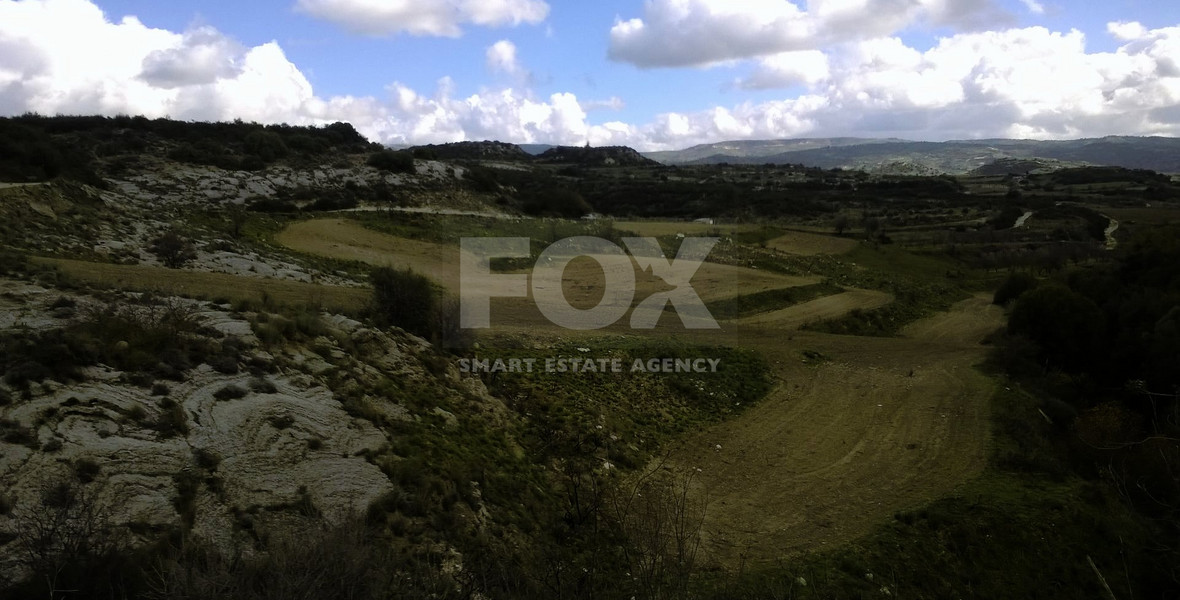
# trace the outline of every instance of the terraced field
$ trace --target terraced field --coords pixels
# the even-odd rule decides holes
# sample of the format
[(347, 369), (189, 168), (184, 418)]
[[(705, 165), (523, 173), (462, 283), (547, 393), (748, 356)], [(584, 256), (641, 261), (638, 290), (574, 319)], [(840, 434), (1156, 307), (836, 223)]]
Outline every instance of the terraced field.
[[(899, 338), (867, 338), (798, 331), (807, 322), (886, 305), (893, 298), (882, 292), (854, 289), (722, 323), (721, 330), (683, 330), (673, 318), (660, 321), (680, 338), (759, 350), (772, 367), (777, 384), (769, 396), (739, 417), (685, 438), (667, 459), (669, 467), (695, 472), (693, 495), (706, 506), (704, 549), (710, 560), (723, 565), (765, 561), (857, 538), (895, 513), (943, 496), (984, 468), (988, 438), (988, 402), (993, 390), (992, 382), (972, 367), (983, 359), (982, 338), (1001, 324), (1002, 312), (981, 295), (957, 304), (952, 310), (910, 325)], [(459, 248), (391, 237), (341, 219), (321, 219), (295, 224), (276, 239), (292, 249), (334, 257), (413, 267), (449, 287), (457, 283)], [(705, 300), (813, 283), (818, 280), (705, 263), (692, 282)], [(595, 332), (576, 332), (551, 325), (527, 299), (507, 299), (493, 304), (493, 311), (508, 314), (506, 329), (537, 338), (583, 336), (589, 341), (600, 335), (617, 333), (626, 323)], [(594, 305), (601, 297), (602, 270), (592, 259), (572, 262), (562, 286), (570, 303)], [(844, 251), (847, 240), (811, 234), (793, 234), (777, 244), (801, 254)], [(638, 299), (659, 288), (657, 282), (640, 277)]]

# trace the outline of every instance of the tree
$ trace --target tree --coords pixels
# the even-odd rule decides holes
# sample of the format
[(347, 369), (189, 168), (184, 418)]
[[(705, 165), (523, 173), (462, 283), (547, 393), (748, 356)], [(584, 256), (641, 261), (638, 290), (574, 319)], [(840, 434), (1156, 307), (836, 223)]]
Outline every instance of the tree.
[(1026, 292), (1036, 287), (1037, 281), (1033, 276), (1027, 273), (1019, 272), (1013, 272), (1003, 281), (993, 296), (993, 304), (1002, 306), (1017, 299)]
[(845, 231), (850, 225), (850, 221), (847, 215), (840, 213), (835, 219), (833, 225), (836, 235), (843, 235)]
[(1043, 358), (1057, 366), (1073, 370), (1084, 368), (1092, 362), (1105, 329), (1105, 317), (1101, 310), (1093, 301), (1059, 284), (1046, 284), (1018, 296), (1009, 320), (1009, 331), (1014, 334), (1026, 335), (1042, 348)]
[(154, 254), (169, 268), (178, 268), (197, 257), (192, 243), (181, 236), (174, 230), (170, 229), (153, 241), (149, 249)]
[(231, 227), (231, 235), (235, 240), (240, 238), (243, 226), (248, 221), (248, 214), (244, 206), (240, 204), (230, 204), (227, 210), (227, 214)]

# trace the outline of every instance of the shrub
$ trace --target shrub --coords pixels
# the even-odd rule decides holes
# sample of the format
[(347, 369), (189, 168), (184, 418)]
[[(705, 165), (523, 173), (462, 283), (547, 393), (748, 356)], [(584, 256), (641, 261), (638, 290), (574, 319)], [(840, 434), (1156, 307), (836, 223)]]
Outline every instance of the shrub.
[(264, 377), (255, 377), (250, 380), (249, 385), (250, 390), (257, 393), (266, 394), (272, 394), (277, 392), (277, 388), (273, 382)]
[(175, 402), (165, 398), (160, 404), (163, 411), (154, 423), (152, 427), (159, 433), (162, 438), (169, 438), (178, 435), (187, 435), (189, 430), (187, 422), (187, 414), (183, 407)]
[(382, 267), (374, 270), (371, 275), (374, 291), (373, 301), (377, 319), (384, 324), (400, 327), (409, 332), (427, 338), (431, 337), (431, 316), (435, 305), (437, 292), (429, 278), (410, 269), (396, 269), (388, 267)]
[(196, 257), (196, 252), (190, 241), (182, 237), (174, 230), (169, 230), (154, 240), (148, 249), (159, 258), (164, 265), (170, 268), (179, 268)]
[(289, 149), (279, 134), (268, 131), (254, 131), (246, 136), (244, 140), (244, 148), (248, 153), (257, 157), (262, 161), (268, 163), (288, 155)]
[(74, 473), (78, 480), (83, 483), (88, 483), (93, 481), (101, 471), (101, 467), (97, 462), (90, 458), (81, 458), (76, 461), (74, 465)]
[(1013, 272), (1003, 281), (993, 296), (993, 304), (1000, 305), (1005, 305), (1021, 296), (1024, 293), (1034, 288), (1037, 284), (1037, 280), (1032, 275), (1022, 272)]
[(134, 422), (142, 422), (146, 417), (145, 409), (139, 404), (133, 405), (125, 411), (125, 415)]
[(248, 394), (247, 390), (235, 384), (230, 384), (216, 391), (213, 395), (216, 400), (223, 400), (239, 399), (244, 397)]
[(289, 415), (274, 415), (269, 418), (268, 421), (275, 429), (282, 430), (289, 428), (294, 424), (294, 419)]
[(40, 382), (52, 376), (52, 372), (46, 367), (39, 362), (30, 360), (19, 364), (11, 368), (6, 372), (4, 377), (5, 383), (15, 387), (25, 387), (32, 382)]
[(396, 173), (409, 173), (414, 171), (414, 156), (409, 152), (384, 149), (370, 155), (366, 162), (370, 166), (385, 171)]
[(239, 371), (239, 364), (236, 356), (223, 354), (212, 358), (207, 362), (216, 372), (228, 375), (236, 375)]

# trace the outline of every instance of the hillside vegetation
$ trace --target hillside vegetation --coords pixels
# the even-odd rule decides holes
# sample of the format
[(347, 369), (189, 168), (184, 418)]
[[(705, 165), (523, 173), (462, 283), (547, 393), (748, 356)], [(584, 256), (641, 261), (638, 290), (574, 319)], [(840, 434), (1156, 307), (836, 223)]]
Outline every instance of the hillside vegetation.
[[(508, 142), (470, 142), (391, 150), (369, 142), (344, 122), (315, 127), (28, 115), (0, 121), (0, 598), (933, 598), (1169, 598), (1180, 594), (1180, 465), (1176, 367), (1180, 362), (1180, 190), (1172, 177), (1145, 169), (1171, 142), (1110, 138), (1135, 165), (1088, 167), (1097, 143), (1055, 143), (1060, 163), (1018, 156), (968, 174), (914, 175), (922, 160), (863, 170), (769, 163), (757, 152), (786, 152), (782, 143), (751, 144), (747, 163), (658, 165), (629, 148), (551, 147), (533, 155)], [(672, 286), (634, 260), (610, 272), (597, 255), (572, 259), (560, 280), (562, 299), (581, 308), (621, 301), (624, 317), (600, 330), (564, 329), (545, 315), (538, 294), (492, 300), (495, 328), (471, 331), (458, 326), (463, 238), (527, 237), (527, 256), (488, 261), (495, 276), (529, 275), (553, 242), (582, 235), (625, 247), (627, 237), (651, 236), (667, 258), (699, 236), (717, 239), (691, 283), (720, 328), (688, 330), (669, 306), (649, 330), (632, 329), (628, 317), (645, 298)], [(908, 142), (841, 140), (786, 144), (795, 157), (895, 151)], [(630, 267), (637, 293), (631, 298), (608, 297), (603, 283)], [(957, 164), (984, 141), (953, 149), (905, 146)], [(989, 140), (1003, 155), (1035, 144)]]

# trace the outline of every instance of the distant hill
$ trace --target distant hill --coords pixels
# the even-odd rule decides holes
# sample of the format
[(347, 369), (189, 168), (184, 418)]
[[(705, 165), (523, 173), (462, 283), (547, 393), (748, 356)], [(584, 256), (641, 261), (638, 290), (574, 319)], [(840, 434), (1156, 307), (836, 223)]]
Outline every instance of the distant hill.
[(413, 146), (409, 149), (442, 160), (453, 160), (457, 159), (525, 161), (532, 160), (532, 155), (526, 152), (519, 145), (497, 141), (465, 141), (452, 143)]
[(1005, 159), (1039, 159), (1078, 164), (1089, 164), (1151, 170), (1172, 173), (1180, 172), (1180, 139), (1160, 137), (1109, 136), (1105, 138), (1051, 141), (995, 139), (918, 142), (893, 139), (880, 140), (849, 138), (725, 142), (692, 147), (681, 151), (647, 153), (648, 157), (667, 164), (715, 164), (725, 162), (736, 164), (796, 164), (824, 168), (848, 168), (888, 174), (967, 173)]
[(814, 138), (767, 140), (739, 140), (697, 145), (683, 150), (646, 152), (644, 156), (665, 164), (740, 162), (732, 159), (770, 157), (789, 152), (830, 147), (838, 147), (904, 141), (891, 138), (881, 139), (845, 137), (841, 138)]
[(969, 174), (982, 176), (993, 175), (1023, 175), (1047, 173), (1069, 168), (1084, 166), (1080, 163), (1040, 158), (1002, 158), (972, 170)]
[(551, 144), (519, 144), (520, 148), (527, 153), (534, 156), (539, 155), (550, 149), (554, 148), (555, 146)]
[(565, 146), (557, 146), (545, 151), (535, 158), (538, 162), (557, 163), (566, 163), (584, 166), (641, 166), (658, 165), (658, 162), (644, 156), (634, 149), (624, 146), (585, 147)]

